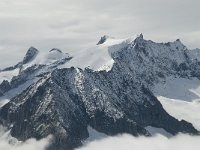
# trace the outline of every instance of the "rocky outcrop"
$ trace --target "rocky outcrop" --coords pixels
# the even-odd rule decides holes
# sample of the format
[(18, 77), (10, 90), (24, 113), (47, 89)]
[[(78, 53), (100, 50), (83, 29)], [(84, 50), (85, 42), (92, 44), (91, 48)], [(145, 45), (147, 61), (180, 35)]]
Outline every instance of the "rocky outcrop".
[(0, 85), (0, 96), (4, 96), (2, 95), (7, 91), (9, 91), (11, 87), (10, 88), (10, 83), (6, 80), (4, 80)]
[(27, 52), (22, 62), (24, 64), (26, 64), (33, 60), (37, 55), (39, 52), (36, 48), (32, 47), (30, 47)]
[(102, 36), (97, 44), (98, 45), (99, 45), (104, 43), (108, 40), (106, 39), (113, 38), (107, 35), (105, 35), (103, 36)]

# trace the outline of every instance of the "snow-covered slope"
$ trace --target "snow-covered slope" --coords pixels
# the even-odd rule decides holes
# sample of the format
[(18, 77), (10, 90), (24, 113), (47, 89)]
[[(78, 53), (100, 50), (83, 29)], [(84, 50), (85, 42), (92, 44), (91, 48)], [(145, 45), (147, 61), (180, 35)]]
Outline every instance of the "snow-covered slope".
[(200, 111), (200, 80), (196, 78), (175, 78), (171, 77), (166, 79), (164, 83), (160, 83), (156, 84), (154, 88), (154, 92), (158, 99), (162, 104), (165, 109), (166, 109), (168, 113), (179, 119), (184, 119), (191, 122), (196, 128), (200, 130), (200, 115), (199, 117)]
[(69, 62), (62, 66), (64, 68), (68, 68), (72, 66), (84, 69), (85, 68), (89, 68), (96, 71), (104, 70), (108, 71), (112, 68), (114, 61), (112, 57), (111, 58), (112, 53), (122, 49), (134, 40), (130, 38), (128, 39), (118, 39), (107, 36), (104, 36), (105, 40), (104, 42), (98, 42), (102, 44), (98, 44), (93, 46), (93, 47), (81, 50), (76, 53), (73, 54), (73, 59)]
[(23, 66), (27, 64), (27, 63), (31, 63), (37, 56), (39, 52), (36, 48), (32, 47), (30, 47), (27, 51), (22, 61), (18, 62), (16, 65), (5, 68), (1, 70), (0, 71), (0, 83), (2, 83), (5, 79), (5, 81), (9, 81), (10, 82), (14, 76), (18, 76), (21, 72), (23, 70)]
[(155, 85), (154, 90), (155, 95), (160, 96), (167, 97), (171, 99), (176, 99), (176, 100), (192, 102), (190, 101), (199, 101), (200, 99), (200, 80), (197, 78), (191, 78), (167, 77), (164, 81), (159, 83)]
[(196, 61), (200, 61), (200, 49), (198, 48), (196, 49), (190, 50), (190, 55), (192, 58), (198, 60)]
[(67, 58), (68, 59), (72, 57), (67, 53), (63, 53), (61, 50), (54, 48), (48, 52), (39, 53), (37, 57), (29, 63), (28, 63), (24, 65), (23, 66), (23, 70), (34, 65), (51, 65), (55, 63), (63, 60)]
[(186, 102), (187, 101), (182, 101), (175, 99), (173, 99), (165, 97), (159, 96), (158, 99), (162, 104), (165, 110), (171, 115), (172, 115), (176, 118), (180, 120), (183, 119), (188, 121), (192, 123), (196, 129), (200, 130), (200, 116), (199, 118), (200, 110), (200, 103), (196, 101)]
[(69, 54), (65, 53), (64, 53), (60, 50), (55, 48), (45, 53), (41, 53), (36, 49), (32, 47), (30, 48), (29, 48), (23, 60), (15, 65), (10, 67), (8, 67), (0, 71), (0, 100), (2, 105), (9, 101), (11, 98), (19, 94), (32, 84), (36, 82), (42, 77), (46, 74), (56, 69), (60, 65), (62, 65), (67, 62), (72, 58)]
[(58, 63), (65, 59), (71, 59), (68, 63), (64, 63), (59, 67), (57, 68), (67, 68), (74, 67), (83, 68), (81, 69), (89, 68), (96, 71), (104, 70), (108, 71), (112, 68), (114, 61), (111, 56), (112, 54), (113, 53), (121, 49), (126, 46), (134, 40), (130, 38), (128, 39), (118, 39), (107, 36), (103, 36), (105, 37), (105, 41), (103, 43), (96, 45), (93, 47), (74, 52), (71, 57), (71, 55), (70, 54), (62, 52), (62, 51), (56, 48), (53, 49), (48, 52), (40, 52), (36, 49), (34, 47), (30, 47), (25, 55), (23, 60), (16, 65), (11, 67), (6, 68), (1, 71), (0, 72), (0, 83), (1, 83), (5, 80), (9, 81), (10, 82), (13, 77), (19, 75), (20, 72), (25, 70), (35, 65), (43, 65), (50, 66), (53, 64)]
[(16, 69), (8, 71), (4, 71), (0, 72), (0, 84), (5, 80), (9, 81), (10, 82), (13, 77), (18, 75), (19, 73), (19, 68), (16, 68)]

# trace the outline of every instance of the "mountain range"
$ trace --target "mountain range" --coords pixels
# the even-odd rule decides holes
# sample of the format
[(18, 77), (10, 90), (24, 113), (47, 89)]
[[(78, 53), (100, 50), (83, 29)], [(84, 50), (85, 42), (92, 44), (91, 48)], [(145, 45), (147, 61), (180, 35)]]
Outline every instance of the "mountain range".
[(160, 128), (171, 135), (175, 135), (179, 133), (185, 133), (193, 135), (199, 135), (199, 132), (193, 124), (186, 120), (180, 120), (171, 115), (163, 108), (154, 91), (155, 86), (166, 81), (168, 78), (195, 79), (200, 80), (200, 49), (190, 50), (178, 39), (174, 42), (162, 43), (158, 43), (145, 39), (141, 33), (137, 38), (121, 39), (117, 39), (107, 36), (103, 36), (97, 44), (90, 48), (81, 50), (77, 53), (73, 55), (65, 53), (55, 47), (47, 53), (43, 53), (33, 47), (29, 48), (23, 59), (15, 65), (0, 70), (0, 124), (7, 128), (12, 136), (16, 138), (20, 141), (24, 141), (30, 138), (42, 139), (49, 135), (53, 136), (52, 143), (47, 150), (70, 150), (81, 146), (90, 136), (90, 130), (109, 136), (125, 133), (131, 134), (135, 136), (151, 136), (151, 132), (148, 129), (149, 127)]

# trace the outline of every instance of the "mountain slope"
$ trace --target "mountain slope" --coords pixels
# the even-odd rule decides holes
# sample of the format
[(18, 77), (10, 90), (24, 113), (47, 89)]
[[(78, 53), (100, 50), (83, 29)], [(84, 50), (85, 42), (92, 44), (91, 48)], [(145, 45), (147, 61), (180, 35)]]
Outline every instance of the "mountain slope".
[[(40, 139), (50, 134), (54, 135), (54, 139), (53, 143), (49, 149), (72, 149), (81, 145), (83, 141), (89, 137), (88, 128), (90, 126), (99, 132), (109, 135), (115, 135), (121, 133), (129, 133), (136, 136), (143, 135), (149, 136), (150, 134), (145, 128), (149, 126), (161, 128), (174, 135), (180, 132), (194, 134), (198, 134), (198, 132), (191, 123), (183, 120), (179, 121), (167, 113), (152, 92), (154, 85), (164, 80), (167, 76), (190, 78), (195, 77), (199, 78), (199, 74), (198, 69), (200, 64), (186, 47), (179, 40), (169, 43), (155, 43), (144, 39), (142, 34), (134, 40), (124, 40), (109, 39), (113, 42), (106, 43), (110, 40), (107, 39), (97, 45), (97, 47), (103, 47), (104, 52), (109, 58), (103, 63), (96, 68), (79, 68), (72, 67), (77, 60), (76, 56), (63, 58), (59, 51), (56, 48), (49, 52), (56, 52), (56, 55), (48, 55), (48, 60), (42, 65), (36, 61), (32, 60), (32, 64), (27, 65), (23, 71), (15, 78), (27, 81), (33, 74), (33, 77), (39, 77), (37, 81), (32, 83), (27, 89), (22, 92), (1, 108), (0, 113), (0, 123), (12, 130), (10, 134), (20, 140), (25, 140), (32, 137)], [(109, 59), (113, 60), (112, 67), (108, 70), (103, 67), (105, 63)], [(81, 60), (91, 58), (84, 54)], [(10, 82), (5, 82), (13, 86), (13, 78)], [(93, 57), (91, 63), (91, 67), (95, 57)], [(17, 80), (17, 85), (22, 84)], [(85, 62), (78, 62), (75, 64), (80, 64)], [(87, 54), (90, 54), (91, 48)], [(99, 70), (98, 68), (104, 68)]]
[[(0, 83), (0, 96), (2, 96), (11, 98), (14, 96), (10, 97), (10, 93), (6, 94), (11, 90), (16, 89), (18, 94), (19, 94), (29, 86), (40, 79), (43, 75), (54, 70), (55, 69), (59, 66), (67, 62), (73, 58), (67, 54), (64, 53), (58, 49), (53, 49), (47, 53), (45, 54), (40, 54), (38, 50), (32, 47), (30, 47), (23, 59), (24, 60), (18, 63), (18, 64), (14, 66), (8, 67), (0, 71), (1, 82)], [(26, 85), (22, 89), (18, 90), (17, 88), (22, 84)]]

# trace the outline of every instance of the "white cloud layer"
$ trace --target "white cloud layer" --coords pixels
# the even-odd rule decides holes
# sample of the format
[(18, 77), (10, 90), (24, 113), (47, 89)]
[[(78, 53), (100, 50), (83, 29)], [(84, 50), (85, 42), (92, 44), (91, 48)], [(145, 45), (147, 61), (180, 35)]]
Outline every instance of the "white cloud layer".
[(200, 20), (197, 18), (200, 18), (199, 8), (200, 2), (199, 0), (125, 0), (60, 0), (19, 0), (15, 1), (11, 0), (0, 0), (0, 56), (1, 62), (0, 67), (16, 62), (30, 46), (34, 46), (41, 50), (48, 50), (54, 47), (56, 47), (68, 52), (81, 49), (96, 44), (100, 36), (106, 34), (120, 38), (134, 36), (142, 31), (146, 38), (158, 41), (171, 41), (180, 38), (190, 47), (200, 47), (199, 40), (200, 42)]
[(9, 134), (9, 132), (6, 132), (4, 128), (1, 125), (0, 127), (0, 150), (45, 150), (45, 149), (48, 145), (50, 141), (50, 137), (48, 137), (39, 141), (38, 141), (34, 139), (30, 139), (24, 142), (20, 142), (16, 140), (17, 139), (11, 137)]
[(145, 137), (141, 137), (137, 138), (130, 135), (125, 135), (122, 135), (114, 137), (110, 137), (100, 140), (92, 142), (85, 146), (78, 149), (76, 150), (199, 150), (200, 144), (200, 137), (196, 137), (185, 135), (179, 135), (175, 137), (169, 139), (161, 135), (156, 135), (155, 137), (149, 138)]

